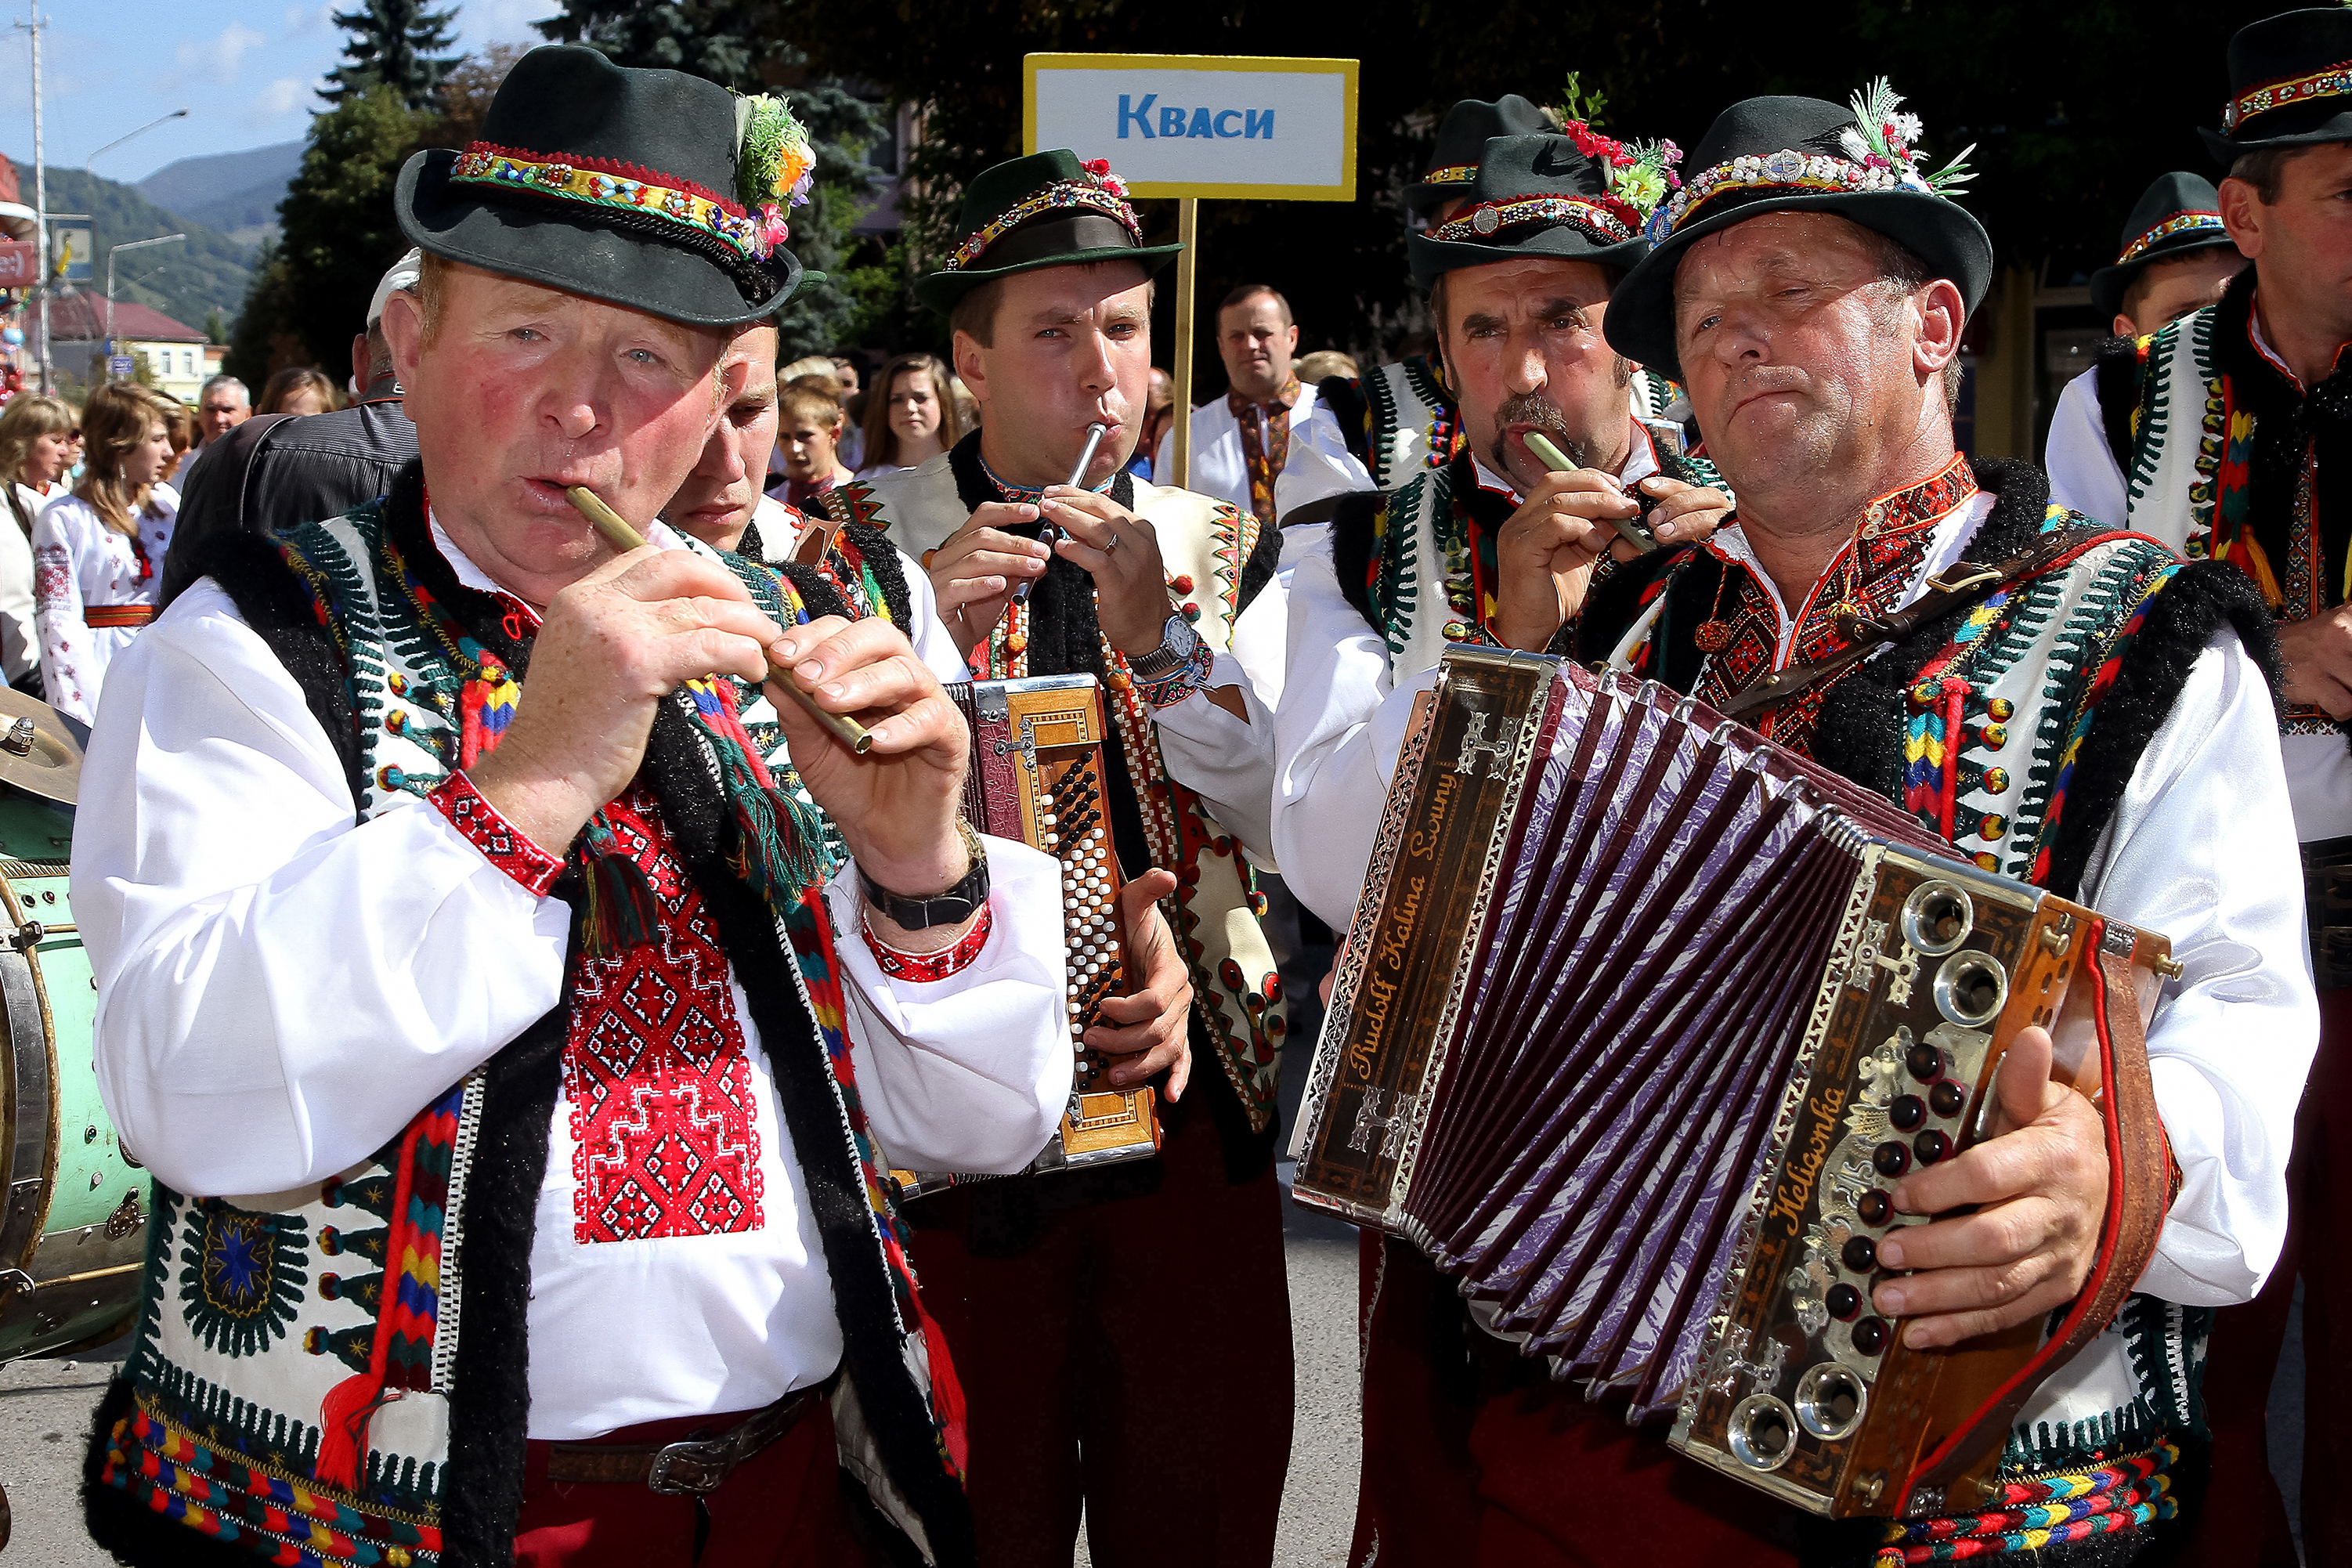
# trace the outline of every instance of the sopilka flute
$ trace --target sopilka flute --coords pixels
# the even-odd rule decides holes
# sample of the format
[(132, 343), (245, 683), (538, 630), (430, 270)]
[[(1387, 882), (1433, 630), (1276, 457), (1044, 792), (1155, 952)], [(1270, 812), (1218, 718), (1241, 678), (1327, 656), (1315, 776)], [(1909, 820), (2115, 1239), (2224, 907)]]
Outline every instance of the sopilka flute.
[[(1570, 472), (1580, 466), (1571, 462), (1539, 431), (1528, 431), (1523, 438), (1529, 450), (1553, 472)], [(1639, 551), (1646, 553), (1661, 548), (1661, 542), (1637, 514), (1634, 518), (1609, 520), (1622, 537)]]
[[(1068, 489), (1083, 487), (1087, 470), (1108, 429), (1107, 425), (1097, 422), (1088, 425), (1087, 442), (1066, 484)], [(1046, 544), (1050, 552), (1053, 543), (1063, 534), (1063, 531), (1047, 523), (1041, 528), (1040, 542)], [(1013, 590), (1013, 602), (1024, 604), (1036, 579), (1025, 579)]]
[[(871, 751), (873, 741), (870, 731), (855, 719), (824, 710), (783, 672), (770, 666), (762, 680), (786, 690), (801, 706), (856, 753), (863, 756)], [(616, 549), (625, 552), (643, 547), (647, 541), (586, 486), (568, 487), (566, 493), (573, 507)]]

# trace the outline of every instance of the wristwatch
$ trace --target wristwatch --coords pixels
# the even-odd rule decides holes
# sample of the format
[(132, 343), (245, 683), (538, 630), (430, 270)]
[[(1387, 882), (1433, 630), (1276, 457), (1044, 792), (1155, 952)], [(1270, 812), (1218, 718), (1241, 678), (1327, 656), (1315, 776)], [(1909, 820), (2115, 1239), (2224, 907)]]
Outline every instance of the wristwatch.
[(1192, 660), (1200, 646), (1200, 638), (1191, 623), (1180, 613), (1171, 613), (1164, 626), (1162, 641), (1157, 648), (1128, 659), (1129, 668), (1136, 677), (1147, 681), (1161, 680), (1182, 668)]
[(970, 868), (959, 881), (939, 894), (922, 898), (910, 898), (885, 889), (859, 867), (859, 880), (867, 901), (902, 928), (912, 931), (961, 923), (975, 915), (985, 903), (990, 890), (989, 867), (984, 846), (969, 823), (959, 819), (957, 826), (969, 857)]

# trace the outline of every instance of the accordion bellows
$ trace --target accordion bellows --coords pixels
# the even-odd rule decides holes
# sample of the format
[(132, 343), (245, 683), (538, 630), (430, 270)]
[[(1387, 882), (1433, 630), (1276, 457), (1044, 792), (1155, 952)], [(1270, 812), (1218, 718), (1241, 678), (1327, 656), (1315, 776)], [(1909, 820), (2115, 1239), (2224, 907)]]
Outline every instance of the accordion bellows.
[[(2161, 1218), (2164, 1178), (2140, 1031), (2170, 960), (2167, 942), (1974, 866), (1892, 804), (1666, 689), (1531, 656), (1455, 647), (1408, 735), (1309, 1081), (1297, 1199), (1407, 1237), (1457, 1281), (1477, 1321), (1638, 1420), (1673, 1414), (1675, 1447), (1794, 1504), (1824, 1514), (1945, 1512), (1986, 1496), (2002, 1435), (2040, 1377), (2104, 1324), (2143, 1268)], [(1895, 1213), (1888, 1191), (1903, 1174), (1996, 1133), (1994, 1075), (2011, 1038), (2033, 1023), (2053, 1029), (2056, 1075), (2105, 1098), (2113, 1187), (2105, 1249), (2083, 1300), (2046, 1342), (2039, 1322), (1944, 1352), (1910, 1351), (1871, 1305), (1877, 1237), (1922, 1218)]]

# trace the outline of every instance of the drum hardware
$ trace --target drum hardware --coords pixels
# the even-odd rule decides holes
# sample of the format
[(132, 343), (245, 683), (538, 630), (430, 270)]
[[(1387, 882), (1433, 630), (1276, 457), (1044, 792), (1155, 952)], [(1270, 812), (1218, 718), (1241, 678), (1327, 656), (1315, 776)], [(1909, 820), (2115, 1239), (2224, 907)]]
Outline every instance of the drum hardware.
[(33, 749), (37, 733), (34, 722), (29, 717), (19, 717), (12, 722), (5, 737), (0, 737), (0, 749), (17, 756), (29, 755)]
[(119, 1239), (137, 1229), (144, 1223), (144, 1215), (137, 1190), (126, 1192), (121, 1204), (108, 1217), (103, 1226), (103, 1233), (109, 1240)]
[(0, 781), (29, 795), (70, 806), (76, 798), (83, 757), (81, 745), (51, 707), (15, 690), (0, 687), (0, 719), (8, 720), (5, 730), (0, 731)]

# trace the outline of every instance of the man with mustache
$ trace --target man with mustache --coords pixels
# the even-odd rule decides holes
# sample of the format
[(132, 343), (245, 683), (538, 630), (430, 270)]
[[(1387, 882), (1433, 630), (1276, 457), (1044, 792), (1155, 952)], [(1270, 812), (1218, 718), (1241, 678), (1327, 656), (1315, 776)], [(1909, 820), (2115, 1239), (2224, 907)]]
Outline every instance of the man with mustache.
[[(1288, 666), (1276, 723), (1277, 788), (1271, 834), (1286, 886), (1337, 931), (1346, 931), (1371, 851), (1405, 720), (1448, 643), (1473, 641), (1538, 651), (1565, 646), (1600, 559), (1630, 556), (1612, 521), (1640, 516), (1664, 541), (1702, 536), (1728, 505), (1706, 467), (1681, 455), (1679, 427), (1636, 416), (1633, 367), (1600, 333), (1617, 281), (1649, 248), (1640, 235), (1648, 200), (1665, 184), (1614, 184), (1616, 147), (1580, 129), (1591, 150), (1563, 133), (1490, 139), (1453, 217), (1407, 243), (1417, 282), (1430, 290), (1445, 380), (1459, 392), (1464, 446), (1438, 467), (1418, 468), (1391, 490), (1343, 497), (1328, 533), (1302, 549), (1290, 585)], [(1364, 1237), (1363, 1466), (1353, 1560), (1436, 1561), (1459, 1546), (1477, 1512), (1458, 1458), (1475, 1410), (1457, 1365), (1433, 1348), (1471, 1333), (1457, 1295), (1409, 1245)], [(1555, 473), (1525, 445), (1529, 431), (1544, 433), (1576, 468)], [(1658, 150), (1637, 149), (1634, 166), (1662, 174)]]
[[(959, 828), (969, 733), (899, 630), (845, 602), (823, 572), (779, 573), (679, 538), (657, 521), (743, 379), (725, 356), (738, 324), (772, 315), (799, 282), (783, 210), (813, 157), (784, 104), (671, 71), (621, 69), (588, 47), (541, 47), (514, 65), (472, 146), (417, 153), (400, 174), (395, 216), (425, 258), (383, 322), (420, 448), (385, 498), (267, 540), (230, 531), (194, 563), (196, 582), (135, 644), (92, 740), (74, 870), (96, 992), (95, 1070), (111, 1116), (157, 1179), (139, 1346), (97, 1413), (85, 1498), (92, 1537), (128, 1562), (163, 1565), (313, 1557), (555, 1565), (859, 1563), (861, 1520), (902, 1557), (969, 1558), (963, 1431), (947, 1343), (918, 1295), (879, 1153), (968, 1171), (1017, 1171), (1045, 1142), (1070, 1089), (1057, 864)], [(619, 552), (566, 499), (588, 486), (649, 542)], [(864, 755), (811, 717), (801, 700), (867, 726)]]
[[(1105, 749), (1107, 813), (1123, 869), (1162, 889), (1191, 984), (1158, 990), (1162, 1044), (1111, 1073), (1121, 1088), (1167, 1073), (1158, 1159), (958, 1187), (919, 1205), (914, 1252), (962, 1373), (974, 1438), (970, 1486), (983, 1564), (1068, 1562), (1082, 1510), (1096, 1563), (1246, 1565), (1269, 1559), (1289, 1445), (1293, 1363), (1273, 1144), (1283, 1018), (1277, 975), (1237, 836), (1264, 831), (1272, 722), (1227, 649), (1234, 620), (1273, 574), (1279, 534), (1228, 503), (1138, 481), (1127, 471), (1149, 393), (1150, 276), (1177, 248), (1148, 246), (1110, 169), (1055, 150), (995, 165), (966, 188), (963, 243), (917, 293), (950, 320), (956, 371), (985, 412), (979, 429), (944, 455), (830, 493), (835, 517), (871, 522), (926, 562), (946, 621), (977, 672), (990, 678), (1085, 672), (1100, 678), (1113, 740)], [(1107, 430), (1072, 484), (1092, 423)]]
[[(2267, 618), (2244, 577), (2050, 505), (2046, 480), (2028, 464), (1963, 459), (1952, 434), (1962, 328), (1990, 280), (1990, 241), (1915, 153), (1922, 129), (1882, 80), (1844, 106), (1796, 97), (1748, 100), (1720, 115), (1650, 229), (1656, 248), (1618, 288), (1606, 325), (1612, 345), (1677, 376), (1739, 510), (1710, 541), (1644, 558), (1597, 588), (1577, 631), (1577, 651), (1719, 706), (1775, 682), (1751, 725), (1914, 814), (1981, 866), (2168, 937), (2184, 972), (2161, 988), (2146, 1039), (2155, 1104), (2173, 1163), (2161, 1236), (2132, 1296), (2033, 1389), (2010, 1426), (1995, 1502), (1967, 1515), (1808, 1521), (1759, 1490), (1674, 1457), (1664, 1439), (1500, 1356), (1468, 1447), (1479, 1468), (1481, 1561), (1578, 1563), (1608, 1555), (1610, 1515), (1635, 1519), (1663, 1561), (2120, 1563), (2168, 1548), (2201, 1465), (2198, 1364), (2210, 1309), (2252, 1297), (2280, 1250), (2292, 1114), (2316, 1034), (2284, 777), (2271, 734)], [(1856, 1202), (1851, 1222), (1875, 1240), (1873, 1267), (1853, 1270), (1851, 1310), (1927, 1350), (2044, 1319), (2078, 1296), (2099, 1254), (2110, 1184), (2105, 1131), (2093, 1102), (2051, 1081), (2046, 1032), (2019, 1033), (1997, 1082), (2004, 1131), (1885, 1184), (1893, 1212), (1944, 1218), (1888, 1231)], [(1717, 1363), (1704, 1374), (1747, 1394), (1790, 1398), (1800, 1375)]]

